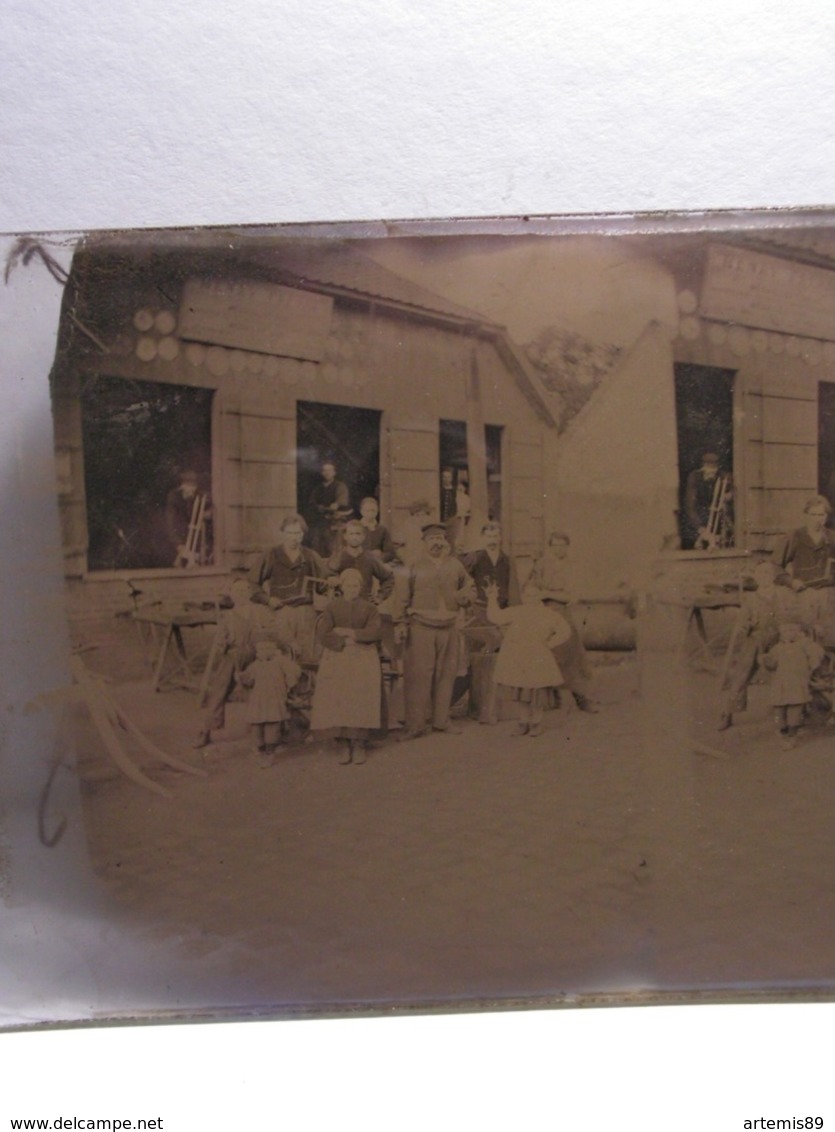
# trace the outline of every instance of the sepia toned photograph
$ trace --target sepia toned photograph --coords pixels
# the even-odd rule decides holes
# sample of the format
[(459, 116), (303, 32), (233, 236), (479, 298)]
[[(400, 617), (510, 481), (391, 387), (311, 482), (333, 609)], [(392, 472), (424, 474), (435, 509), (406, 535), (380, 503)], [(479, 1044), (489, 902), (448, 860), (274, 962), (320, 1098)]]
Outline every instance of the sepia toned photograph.
[[(95, 1007), (101, 1017), (258, 1010), (268, 1014), (600, 1002), (832, 997), (835, 959), (835, 225), (785, 217), (735, 225), (600, 226), (597, 232), (515, 222), (468, 232), (406, 225), (396, 234), (254, 229), (92, 233), (56, 251), (48, 239), (21, 238), (6, 262), (7, 285), (38, 272), (63, 292), (50, 389), (61, 593), (47, 602), (67, 682), (42, 689), (26, 712), (55, 721), (61, 741), (38, 761), (36, 791), (15, 801), (50, 863), (76, 845), (75, 865), (103, 926), (167, 972), (156, 987), (103, 980)], [(52, 1020), (69, 1020), (57, 995)], [(27, 899), (7, 878), (10, 901)]]

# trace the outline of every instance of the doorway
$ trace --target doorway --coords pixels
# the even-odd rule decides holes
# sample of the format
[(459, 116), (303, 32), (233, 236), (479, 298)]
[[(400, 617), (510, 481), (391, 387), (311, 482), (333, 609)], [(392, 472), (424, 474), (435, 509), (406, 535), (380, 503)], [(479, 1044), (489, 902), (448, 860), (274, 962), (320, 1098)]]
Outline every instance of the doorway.
[(350, 506), (358, 515), (360, 501), (367, 496), (379, 499), (380, 440), (381, 411), (348, 406), (299, 401), (297, 405), (297, 504), (299, 512), (310, 522), (310, 501), (313, 491), (321, 482), (321, 468), (324, 463), (334, 463), (337, 479), (347, 486)]

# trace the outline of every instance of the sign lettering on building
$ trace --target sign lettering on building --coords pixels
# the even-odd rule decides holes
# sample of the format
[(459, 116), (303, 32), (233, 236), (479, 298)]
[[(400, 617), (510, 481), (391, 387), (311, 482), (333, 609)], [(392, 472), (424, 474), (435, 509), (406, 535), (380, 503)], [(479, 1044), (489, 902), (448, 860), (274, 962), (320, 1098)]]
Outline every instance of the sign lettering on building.
[(700, 313), (705, 317), (799, 336), (834, 340), (835, 336), (835, 272), (729, 246), (711, 245), (708, 250), (707, 265), (700, 303)]
[(330, 328), (333, 300), (329, 297), (271, 283), (211, 281), (192, 279), (185, 286), (179, 318), (180, 338), (249, 351), (305, 360), (322, 361)]

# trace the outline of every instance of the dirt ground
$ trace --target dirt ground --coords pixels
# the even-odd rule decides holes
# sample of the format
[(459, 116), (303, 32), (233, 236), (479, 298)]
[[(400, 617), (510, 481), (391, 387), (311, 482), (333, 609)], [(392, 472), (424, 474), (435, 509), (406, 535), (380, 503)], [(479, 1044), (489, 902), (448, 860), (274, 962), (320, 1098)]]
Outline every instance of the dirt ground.
[(189, 749), (201, 716), (193, 693), (153, 693), (146, 678), (115, 685), (116, 696), (157, 745), (205, 769), (207, 777), (193, 777), (140, 759), (149, 776), (173, 790), (172, 798), (159, 798), (128, 780), (109, 763), (90, 724), (79, 711), (79, 762), (91, 864), (114, 911), (141, 937), (172, 943), (205, 985), (205, 1005), (429, 1002), (647, 989), (830, 986), (835, 982), (835, 832), (831, 818), (835, 789), (832, 728), (804, 735), (794, 751), (785, 751), (773, 731), (763, 689), (754, 689), (750, 710), (729, 733), (716, 734), (716, 676), (688, 671), (689, 734), (710, 748), (699, 754), (677, 736), (673, 756), (646, 753), (656, 731), (634, 654), (621, 654), (595, 670), (599, 715), (582, 714), (571, 705), (547, 714), (544, 736), (514, 738), (512, 721), (486, 726), (467, 721), (460, 736), (435, 735), (400, 745), (391, 739), (371, 751), (365, 766), (341, 766), (334, 746), (316, 741), (288, 748), (268, 770), (260, 767), (247, 739), (242, 704), (231, 704), (225, 737), (202, 753)]

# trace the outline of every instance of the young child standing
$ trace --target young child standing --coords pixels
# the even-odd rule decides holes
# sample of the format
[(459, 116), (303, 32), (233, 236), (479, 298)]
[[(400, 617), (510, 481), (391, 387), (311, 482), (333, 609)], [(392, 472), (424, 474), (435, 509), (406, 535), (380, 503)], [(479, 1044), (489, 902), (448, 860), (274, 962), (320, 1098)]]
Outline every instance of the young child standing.
[(359, 596), (364, 579), (357, 569), (345, 569), (339, 577), (341, 596), (332, 600), (323, 612), (317, 625), (317, 641), (323, 648), (312, 706), (311, 729), (318, 732), (335, 730), (337, 739), (347, 748), (340, 761), (345, 765), (365, 763), (369, 730), (380, 728), (382, 681), (378, 645), (381, 635), (380, 615), (375, 605)]
[(241, 674), (240, 682), (250, 690), (246, 711), (246, 717), (254, 737), (262, 768), (272, 766), (277, 748), (281, 745), (283, 723), (289, 719), (288, 695), (302, 673), (299, 665), (280, 649), (274, 637), (262, 635), (255, 640), (255, 658)]
[(517, 729), (518, 734), (536, 737), (542, 734), (542, 723), (548, 688), (563, 684), (563, 677), (552, 650), (570, 638), (570, 626), (562, 615), (544, 604), (542, 592), (535, 583), (529, 581), (522, 591), (522, 604), (501, 609), (498, 603), (498, 587), (494, 584), (487, 587), (487, 617), (494, 624), (507, 627), (496, 662), (495, 681), (508, 687), (521, 706), (521, 716)]
[(805, 635), (800, 625), (794, 622), (782, 622), (779, 627), (779, 640), (764, 656), (765, 667), (771, 671), (770, 698), (775, 711), (775, 722), (786, 746), (791, 747), (795, 746), (797, 732), (802, 723), (805, 705), (811, 701), (810, 681), (812, 674), (825, 657), (821, 646)]

